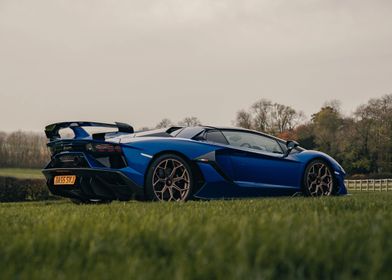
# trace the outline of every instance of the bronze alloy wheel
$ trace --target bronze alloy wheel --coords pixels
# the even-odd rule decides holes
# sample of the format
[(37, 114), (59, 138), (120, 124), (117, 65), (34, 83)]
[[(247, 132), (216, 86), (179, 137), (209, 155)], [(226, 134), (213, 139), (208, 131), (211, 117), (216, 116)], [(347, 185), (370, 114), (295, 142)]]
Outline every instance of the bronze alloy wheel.
[(190, 174), (187, 167), (180, 160), (173, 158), (166, 158), (159, 162), (154, 169), (152, 176), (152, 186), (154, 194), (156, 199), (160, 201), (184, 201), (188, 198), (190, 190)]
[(317, 160), (309, 164), (307, 171), (305, 175), (305, 182), (306, 192), (311, 196), (329, 196), (333, 194), (334, 190), (334, 180), (331, 169), (325, 162)]

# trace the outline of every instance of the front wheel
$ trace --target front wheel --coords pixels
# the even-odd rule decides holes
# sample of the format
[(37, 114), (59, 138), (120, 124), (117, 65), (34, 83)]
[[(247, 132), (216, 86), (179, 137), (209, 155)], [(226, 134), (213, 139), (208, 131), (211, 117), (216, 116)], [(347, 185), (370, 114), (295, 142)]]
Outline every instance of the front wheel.
[(182, 158), (174, 154), (167, 154), (157, 158), (150, 167), (147, 174), (145, 188), (146, 197), (148, 200), (169, 201), (187, 201), (191, 196), (193, 185), (193, 174), (190, 165)]
[(325, 161), (321, 160), (315, 160), (310, 162), (305, 170), (303, 186), (304, 184), (304, 190), (306, 195), (315, 197), (322, 196), (330, 196), (336, 194), (336, 183), (333, 176), (332, 170)]

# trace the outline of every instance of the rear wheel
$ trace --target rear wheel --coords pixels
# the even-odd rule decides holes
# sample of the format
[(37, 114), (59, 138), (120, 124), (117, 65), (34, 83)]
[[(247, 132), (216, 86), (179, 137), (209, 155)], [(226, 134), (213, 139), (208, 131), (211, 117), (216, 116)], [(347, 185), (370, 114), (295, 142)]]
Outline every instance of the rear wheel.
[(333, 175), (332, 170), (325, 161), (321, 160), (315, 160), (310, 162), (305, 171), (304, 178), (304, 190), (307, 195), (316, 197), (321, 196), (330, 196), (335, 194), (336, 184)]
[(191, 196), (194, 183), (192, 169), (186, 160), (174, 154), (167, 154), (161, 156), (155, 160), (150, 167), (147, 174), (145, 187), (146, 197), (148, 200), (167, 201), (187, 201)]

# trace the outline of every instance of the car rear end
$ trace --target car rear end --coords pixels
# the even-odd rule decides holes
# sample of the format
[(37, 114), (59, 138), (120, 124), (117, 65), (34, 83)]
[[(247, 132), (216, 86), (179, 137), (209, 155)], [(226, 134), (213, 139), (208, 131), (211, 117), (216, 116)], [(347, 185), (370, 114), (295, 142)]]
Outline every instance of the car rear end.
[(121, 170), (127, 167), (127, 162), (123, 152), (123, 148), (121, 144), (106, 142), (102, 137), (98, 140), (83, 133), (83, 137), (77, 137), (70, 139), (48, 138), (51, 140), (48, 144), (51, 154), (51, 160), (43, 171), (47, 181), (47, 185), (52, 194), (73, 199), (81, 202), (100, 201), (123, 200), (129, 200), (135, 198), (141, 198), (143, 193), (143, 189), (126, 176)]

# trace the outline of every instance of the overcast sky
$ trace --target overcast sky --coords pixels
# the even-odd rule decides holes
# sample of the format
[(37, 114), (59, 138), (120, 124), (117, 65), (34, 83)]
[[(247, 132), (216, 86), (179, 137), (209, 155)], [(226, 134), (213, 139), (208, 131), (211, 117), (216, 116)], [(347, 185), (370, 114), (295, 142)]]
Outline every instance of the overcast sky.
[(199, 117), (205, 124), (230, 125), (239, 109), (247, 108), (256, 100), (263, 97), (304, 111), (308, 116), (318, 110), (326, 100), (339, 99), (345, 112), (349, 113), (370, 98), (392, 93), (392, 0), (386, 0), (214, 0), (34, 0), (0, 0), (0, 130), (10, 131), (19, 129), (39, 131), (48, 123), (67, 120), (124, 121), (138, 127), (154, 125), (165, 117), (176, 121), (191, 115)]

